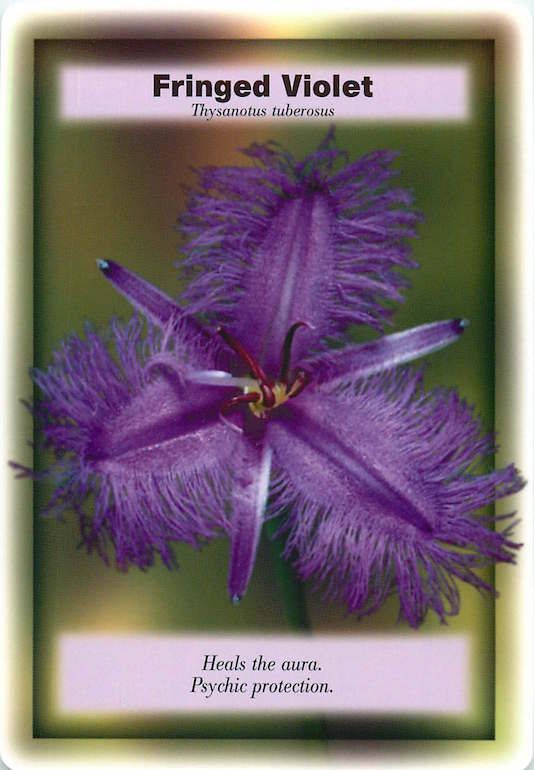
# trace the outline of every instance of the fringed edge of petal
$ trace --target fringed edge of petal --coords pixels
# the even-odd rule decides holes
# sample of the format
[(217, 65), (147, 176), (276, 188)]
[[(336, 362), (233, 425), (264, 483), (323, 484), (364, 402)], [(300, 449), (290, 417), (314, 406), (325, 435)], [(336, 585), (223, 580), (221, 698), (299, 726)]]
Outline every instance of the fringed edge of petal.
[[(273, 490), (277, 496), (271, 506), (271, 515), (281, 516), (276, 536), (286, 534), (284, 557), (292, 562), (301, 580), (312, 581), (324, 600), (341, 602), (358, 619), (366, 617), (378, 610), (389, 598), (396, 594), (399, 602), (398, 621), (405, 621), (414, 629), (420, 626), (429, 611), (433, 611), (443, 623), (460, 612), (459, 580), (493, 596), (498, 595), (493, 586), (474, 572), (497, 562), (515, 564), (515, 552), (522, 546), (510, 540), (516, 520), (499, 533), (489, 528), (495, 523), (515, 515), (474, 517), (467, 525), (471, 538), (475, 536), (482, 549), (481, 553), (464, 551), (435, 540), (400, 539), (393, 533), (386, 534), (357, 522), (348, 523), (346, 515), (320, 506), (292, 492), (290, 481), (279, 476)], [(473, 543), (466, 538), (463, 547), (468, 548)], [(484, 525), (478, 520), (484, 518)], [(333, 539), (332, 532), (338, 533)]]
[(186, 240), (182, 248), (186, 259), (177, 265), (186, 271), (190, 283), (183, 296), (189, 303), (188, 312), (201, 313), (229, 324), (235, 320), (232, 313), (236, 300), (243, 292), (245, 274), (268, 231), (272, 219), (283, 201), (316, 191), (323, 191), (328, 195), (334, 216), (333, 249), (335, 256), (334, 280), (328, 289), (334, 334), (342, 331), (349, 323), (366, 324), (380, 331), (391, 315), (395, 303), (402, 301), (402, 290), (409, 284), (397, 270), (416, 268), (407, 240), (416, 236), (416, 228), (423, 216), (412, 208), (412, 194), (404, 189), (387, 187), (398, 172), (390, 166), (397, 154), (389, 151), (373, 152), (333, 173), (336, 162), (346, 158), (346, 153), (336, 148), (332, 129), (318, 148), (300, 162), (273, 142), (253, 145), (242, 152), (260, 165), (253, 167), (209, 167), (199, 172), (199, 189), (190, 194), (188, 209), (179, 221), (179, 228)]
[[(383, 426), (394, 426), (402, 415), (400, 449), (417, 468), (436, 501), (440, 514), (432, 534), (414, 533), (413, 528), (381, 526), (349, 511), (323, 506), (306, 496), (279, 467), (272, 483), (271, 513), (281, 515), (279, 531), (287, 533), (285, 556), (293, 561), (302, 580), (314, 579), (323, 589), (325, 598), (341, 600), (356, 617), (363, 617), (377, 610), (391, 594), (397, 592), (400, 604), (399, 617), (417, 629), (431, 609), (442, 622), (459, 612), (460, 596), (457, 580), (461, 580), (484, 592), (495, 594), (494, 588), (473, 571), (497, 563), (514, 563), (520, 544), (511, 540), (517, 521), (514, 513), (496, 516), (483, 510), (496, 500), (520, 491), (525, 484), (514, 465), (477, 474), (486, 458), (497, 451), (492, 436), (483, 433), (479, 419), (473, 416), (473, 410), (454, 390), (440, 389), (426, 393), (422, 389), (422, 372), (406, 368), (373, 376), (339, 393), (337, 397), (349, 403), (357, 396), (366, 400), (370, 420), (379, 415)], [(508, 525), (499, 532), (494, 525), (506, 520)]]
[[(32, 376), (41, 393), (33, 404), (27, 404), (41, 428), (44, 448), (53, 450), (54, 458), (45, 470), (34, 470), (13, 464), (19, 475), (55, 484), (52, 494), (42, 514), (61, 518), (66, 510), (74, 509), (79, 518), (83, 544), (90, 550), (95, 550), (108, 562), (107, 550), (110, 543), (115, 547), (117, 567), (125, 570), (131, 563), (143, 569), (151, 565), (157, 551), (167, 566), (172, 566), (174, 559), (168, 541), (179, 540), (195, 546), (229, 528), (227, 505), (231, 475), (222, 460), (200, 471), (194, 469), (179, 475), (161, 470), (158, 474), (135, 472), (120, 474), (101, 469), (97, 471), (84, 461), (84, 453), (94, 425), (112, 419), (155, 375), (147, 363), (154, 359), (157, 364), (166, 351), (180, 349), (180, 337), (173, 322), (163, 331), (150, 324), (146, 325), (135, 315), (126, 325), (113, 321), (103, 337), (87, 323), (84, 339), (73, 334), (53, 353), (51, 365), (45, 370), (33, 370)], [(94, 509), (91, 514), (85, 500), (92, 498)]]

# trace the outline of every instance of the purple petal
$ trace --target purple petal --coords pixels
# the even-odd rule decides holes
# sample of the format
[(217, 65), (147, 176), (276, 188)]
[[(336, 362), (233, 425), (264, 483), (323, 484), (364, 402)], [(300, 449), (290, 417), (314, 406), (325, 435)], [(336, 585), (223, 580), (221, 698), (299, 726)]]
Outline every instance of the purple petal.
[(314, 383), (334, 386), (353, 382), (358, 379), (395, 367), (446, 347), (459, 338), (468, 323), (464, 320), (456, 319), (426, 324), (398, 333), (385, 336), (368, 343), (351, 345), (342, 349), (330, 351), (300, 362), (305, 369), (310, 372)]
[(237, 338), (246, 340), (252, 352), (263, 364), (267, 370), (276, 373), (280, 366), (283, 343), (289, 329), (295, 322), (306, 321), (315, 329), (302, 329), (295, 338), (293, 354), (297, 361), (302, 351), (318, 345), (322, 336), (335, 331), (329, 320), (329, 303), (328, 288), (334, 280), (331, 236), (332, 216), (327, 196), (316, 194), (283, 203), (273, 218), (264, 239), (255, 252), (254, 262), (243, 276), (243, 298), (237, 305), (239, 316), (234, 325)]
[[(118, 566), (125, 567), (131, 562), (143, 568), (153, 563), (154, 551), (159, 551), (166, 564), (173, 560), (168, 541), (182, 540), (193, 545), (230, 527), (224, 507), (229, 494), (231, 456), (240, 437), (219, 419), (220, 389), (200, 386), (184, 388), (172, 371), (150, 367), (151, 360), (162, 355), (162, 343), (168, 350), (183, 349), (183, 340), (165, 335), (150, 326), (144, 338), (142, 324), (135, 318), (126, 326), (112, 324), (108, 340), (113, 349), (91, 329), (87, 327), (85, 339), (71, 336), (56, 354), (48, 371), (34, 371), (34, 379), (42, 394), (36, 410), (40, 417), (46, 442), (55, 451), (57, 460), (50, 472), (57, 480), (57, 489), (49, 507), (57, 512), (72, 506), (78, 511), (84, 540), (89, 547), (94, 545), (104, 557), (107, 539), (114, 544)], [(91, 495), (94, 499), (94, 513), (89, 517), (84, 511), (84, 503)]]
[(380, 435), (375, 434), (373, 422), (365, 416), (365, 412), (356, 399), (349, 405), (330, 396), (305, 394), (301, 396), (286, 414), (285, 419), (273, 420), (269, 433), (276, 455), (276, 464), (283, 467), (285, 472), (298, 468), (299, 488), (306, 489), (310, 499), (328, 507), (339, 506), (349, 512), (359, 507), (382, 513), (406, 523), (423, 532), (433, 532), (436, 514), (433, 500), (416, 477), (407, 480), (399, 451)]
[(201, 175), (201, 191), (191, 196), (188, 212), (182, 220), (182, 229), (187, 239), (185, 254), (194, 279), (186, 292), (194, 310), (218, 315), (268, 369), (279, 365), (280, 349), (289, 326), (300, 320), (314, 325), (316, 330), (303, 332), (296, 341), (296, 357), (326, 336), (338, 334), (350, 323), (365, 323), (379, 329), (391, 312), (382, 303), (400, 300), (404, 282), (396, 268), (413, 267), (406, 240), (414, 235), (420, 216), (411, 209), (411, 197), (405, 190), (388, 187), (394, 172), (389, 166), (395, 154), (387, 152), (372, 153), (332, 175), (332, 164), (344, 154), (330, 145), (330, 134), (319, 150), (298, 163), (288, 153), (269, 145), (251, 147), (247, 153), (263, 165), (253, 168), (207, 168)]
[(231, 497), (233, 510), (230, 533), (231, 541), (231, 552), (228, 582), (228, 590), (233, 602), (238, 602), (245, 594), (254, 566), (268, 495), (271, 461), (271, 451), (265, 441), (263, 426), (256, 426), (255, 435), (249, 431), (244, 433), (233, 459), (235, 467)]
[(494, 562), (513, 562), (516, 545), (509, 539), (510, 527), (500, 534), (488, 528), (472, 513), (505, 495), (518, 491), (524, 485), (513, 466), (485, 474), (473, 475), (481, 459), (493, 451), (492, 441), (481, 433), (479, 423), (454, 391), (439, 390), (423, 394), (420, 375), (409, 370), (377, 375), (361, 382), (349, 395), (302, 394), (269, 428), (278, 492), (275, 504), (279, 509), (289, 506), (287, 552), (293, 554), (302, 579), (313, 577), (327, 585), (327, 595), (341, 598), (351, 611), (363, 616), (375, 610), (393, 590), (398, 591), (401, 615), (416, 628), (431, 608), (442, 619), (459, 611), (459, 596), (455, 577), (478, 587), (492, 590), (472, 569)]

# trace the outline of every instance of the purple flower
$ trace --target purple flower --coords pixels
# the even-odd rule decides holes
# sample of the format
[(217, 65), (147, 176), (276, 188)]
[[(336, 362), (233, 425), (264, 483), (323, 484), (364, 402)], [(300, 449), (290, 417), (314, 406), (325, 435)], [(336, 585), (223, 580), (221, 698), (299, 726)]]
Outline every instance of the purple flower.
[[(37, 406), (46, 442), (56, 453), (56, 491), (49, 507), (56, 512), (73, 506), (79, 513), (84, 541), (105, 556), (108, 542), (113, 544), (119, 566), (149, 567), (157, 551), (168, 566), (173, 562), (169, 542), (177, 539), (195, 545), (224, 531), (231, 539), (228, 591), (234, 602), (244, 597), (252, 572), (264, 517), (281, 515), (281, 527), (287, 534), (286, 554), (303, 579), (314, 578), (358, 616), (373, 612), (396, 589), (402, 617), (417, 628), (430, 608), (442, 619), (459, 611), (458, 578), (487, 591), (493, 590), (473, 570), (489, 563), (514, 561), (510, 527), (496, 533), (476, 510), (520, 489), (523, 483), (513, 466), (477, 475), (477, 465), (495, 449), (470, 410), (453, 389), (424, 392), (421, 373), (399, 365), (454, 342), (464, 329), (463, 321), (443, 321), (333, 350), (325, 341), (340, 338), (349, 323), (361, 323), (380, 329), (404, 283), (395, 269), (414, 266), (406, 242), (419, 220), (407, 191), (389, 187), (392, 153), (377, 152), (332, 171), (340, 155), (328, 136), (318, 150), (300, 163), (272, 145), (254, 146), (246, 152), (260, 163), (256, 168), (207, 168), (182, 224), (191, 279), (184, 309), (141, 278), (112, 261), (98, 261), (102, 274), (147, 318), (147, 330), (137, 315), (127, 325), (113, 323), (104, 339), (88, 326), (84, 340), (72, 335), (56, 353), (50, 369), (33, 373), (42, 394)], [(204, 326), (195, 318), (199, 312), (209, 320)], [(92, 514), (84, 506), (92, 495)]]

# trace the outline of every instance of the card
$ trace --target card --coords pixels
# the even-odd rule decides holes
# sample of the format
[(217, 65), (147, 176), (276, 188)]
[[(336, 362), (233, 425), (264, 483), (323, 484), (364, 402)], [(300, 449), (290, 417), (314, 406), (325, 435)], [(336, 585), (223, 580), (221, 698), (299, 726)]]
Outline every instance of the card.
[(4, 659), (9, 661), (3, 721), (3, 758), (13, 769), (43, 762), (181, 766), (214, 759), (231, 764), (247, 757), (273, 765), (333, 761), (366, 768), (401, 761), (409, 766), (525, 767), (530, 757), (532, 733), (531, 571), (532, 259), (528, 220), (533, 191), (523, 169), (530, 158), (530, 17), (524, 10), (410, 15), (409, 9), (282, 14), (178, 9), (91, 11), (74, 4), (60, 13), (15, 5), (3, 23), (4, 234), (7, 383), (3, 412), (7, 415)]

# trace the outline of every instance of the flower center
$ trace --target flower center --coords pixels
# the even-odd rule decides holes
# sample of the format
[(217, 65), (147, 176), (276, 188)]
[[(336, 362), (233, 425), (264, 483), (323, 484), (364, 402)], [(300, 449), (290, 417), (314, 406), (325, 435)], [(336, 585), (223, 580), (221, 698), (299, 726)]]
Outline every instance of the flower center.
[(225, 414), (241, 404), (248, 404), (250, 410), (258, 419), (265, 419), (269, 413), (290, 399), (296, 397), (309, 383), (309, 374), (300, 368), (296, 370), (293, 377), (289, 378), (291, 358), (291, 349), (295, 333), (301, 326), (311, 326), (306, 322), (297, 322), (291, 326), (286, 335), (282, 350), (280, 374), (276, 381), (269, 379), (258, 362), (242, 344), (224, 328), (219, 328), (218, 333), (246, 364), (255, 383), (245, 387), (243, 394), (228, 399), (221, 408), (221, 413)]

